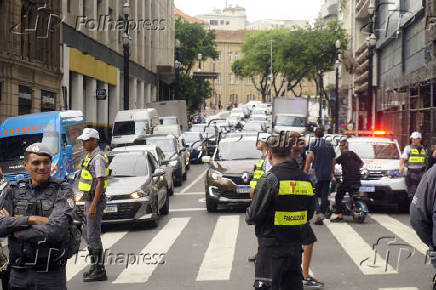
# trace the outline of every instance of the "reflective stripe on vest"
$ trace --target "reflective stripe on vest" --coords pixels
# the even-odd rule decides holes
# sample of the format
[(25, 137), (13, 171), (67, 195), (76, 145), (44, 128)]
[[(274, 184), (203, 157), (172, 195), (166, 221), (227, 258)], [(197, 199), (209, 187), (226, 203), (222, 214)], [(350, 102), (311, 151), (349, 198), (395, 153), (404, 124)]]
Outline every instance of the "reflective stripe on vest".
[(411, 151), (408, 161), (409, 164), (420, 165), (424, 166), (425, 164), (426, 151), (422, 148), (420, 152), (417, 148), (412, 148)]
[(257, 182), (261, 177), (264, 173), (264, 172), (262, 169), (262, 167), (265, 161), (264, 159), (261, 159), (256, 162), (255, 167), (253, 179), (250, 182), (250, 187), (253, 189), (255, 189)]
[(281, 180), (279, 184), (279, 195), (302, 195), (313, 196), (313, 188), (311, 183), (306, 181), (299, 181), (285, 180)]
[(108, 184), (108, 180), (107, 178), (109, 175), (109, 160), (107, 156), (104, 152), (98, 151), (95, 155), (91, 156), (87, 154), (82, 163), (82, 168), (78, 185), (78, 189), (82, 191), (87, 192), (91, 191), (93, 182), (94, 181), (92, 175), (88, 169), (89, 165), (89, 164), (93, 158), (99, 154), (104, 156), (105, 158), (105, 177), (104, 188), (105, 190)]
[(275, 211), (274, 220), (274, 225), (279, 226), (296, 226), (303, 225), (307, 223), (307, 211), (291, 212), (287, 212)]

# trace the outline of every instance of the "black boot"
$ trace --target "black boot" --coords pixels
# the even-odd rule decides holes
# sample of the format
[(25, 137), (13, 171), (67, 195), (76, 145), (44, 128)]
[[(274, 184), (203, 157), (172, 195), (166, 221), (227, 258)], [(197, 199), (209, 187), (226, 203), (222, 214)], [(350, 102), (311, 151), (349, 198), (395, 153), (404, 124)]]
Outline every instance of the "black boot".
[(89, 247), (88, 246), (89, 255), (91, 260), (91, 264), (89, 270), (83, 273), (83, 278), (88, 277), (94, 270), (95, 272), (96, 266), (96, 258), (93, 253), (93, 249)]
[(89, 274), (88, 276), (83, 279), (84, 282), (99, 281), (106, 281), (107, 279), (106, 270), (105, 270), (103, 253), (103, 249), (93, 249), (93, 254), (96, 259), (96, 267), (94, 271), (90, 273)]

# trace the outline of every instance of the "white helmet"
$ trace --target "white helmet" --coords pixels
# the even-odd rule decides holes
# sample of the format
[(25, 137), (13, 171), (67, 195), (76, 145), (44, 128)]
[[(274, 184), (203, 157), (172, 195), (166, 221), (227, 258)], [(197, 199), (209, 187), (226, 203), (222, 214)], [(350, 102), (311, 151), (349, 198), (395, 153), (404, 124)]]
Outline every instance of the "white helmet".
[(422, 134), (419, 132), (416, 131), (414, 132), (410, 135), (410, 139), (422, 139)]

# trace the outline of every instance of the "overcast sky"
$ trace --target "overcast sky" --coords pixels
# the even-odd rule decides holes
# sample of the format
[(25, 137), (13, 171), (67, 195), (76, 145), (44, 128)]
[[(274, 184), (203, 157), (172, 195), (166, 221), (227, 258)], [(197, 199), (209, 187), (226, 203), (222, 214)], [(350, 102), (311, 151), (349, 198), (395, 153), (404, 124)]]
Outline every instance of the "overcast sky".
[[(308, 20), (312, 22), (318, 15), (321, 6), (324, 0), (243, 0), (228, 0), (228, 5), (233, 5), (237, 4), (246, 9), (248, 21), (253, 21), (263, 19), (274, 19), (297, 20)], [(226, 4), (226, 0), (175, 0), (175, 5), (185, 13), (192, 16), (212, 12), (213, 9), (223, 9)]]

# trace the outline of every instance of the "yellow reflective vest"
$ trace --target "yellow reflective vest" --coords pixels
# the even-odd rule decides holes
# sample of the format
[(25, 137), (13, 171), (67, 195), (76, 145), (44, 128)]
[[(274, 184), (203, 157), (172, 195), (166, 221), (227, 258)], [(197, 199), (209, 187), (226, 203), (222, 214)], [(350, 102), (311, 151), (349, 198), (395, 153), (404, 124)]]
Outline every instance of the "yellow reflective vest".
[(411, 151), (408, 160), (408, 167), (411, 168), (421, 168), (425, 167), (426, 152), (424, 148), (421, 148), (421, 150), (416, 149), (418, 148), (411, 147)]
[(255, 165), (254, 175), (252, 180), (250, 182), (250, 187), (254, 190), (256, 186), (257, 182), (261, 177), (264, 173), (262, 167), (265, 161), (264, 159), (259, 159)]
[(79, 190), (85, 193), (90, 193), (90, 198), (93, 198), (93, 192), (95, 189), (96, 181), (89, 170), (89, 165), (93, 158), (98, 155), (101, 155), (105, 157), (105, 177), (104, 188), (105, 190), (108, 184), (109, 168), (109, 160), (106, 154), (102, 151), (93, 151), (95, 152), (88, 153), (84, 159), (82, 163), (82, 167), (79, 180), (78, 187)]

